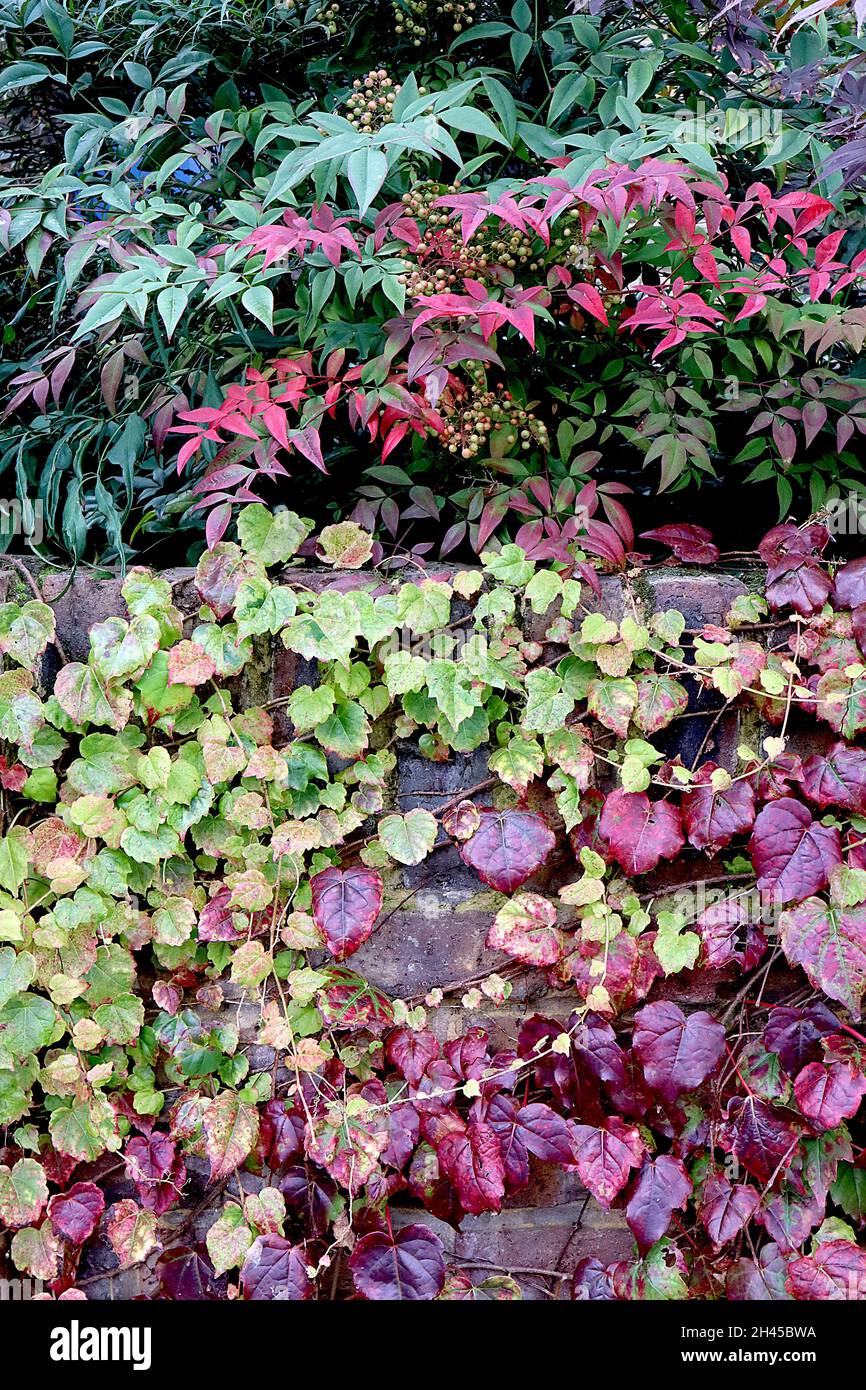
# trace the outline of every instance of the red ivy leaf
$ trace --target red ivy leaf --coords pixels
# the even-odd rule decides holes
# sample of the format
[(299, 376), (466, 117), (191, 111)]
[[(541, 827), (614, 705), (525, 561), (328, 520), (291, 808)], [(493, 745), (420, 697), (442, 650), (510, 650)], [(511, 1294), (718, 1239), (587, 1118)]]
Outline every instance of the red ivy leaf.
[(607, 797), (599, 823), (599, 832), (609, 842), (613, 856), (627, 874), (647, 873), (654, 869), (662, 858), (670, 860), (676, 857), (684, 843), (679, 810), (666, 801), (651, 802), (644, 793), (629, 793), (619, 789)]
[(793, 1077), (805, 1066), (822, 1055), (821, 1039), (838, 1030), (839, 1021), (825, 1005), (818, 1003), (804, 1009), (782, 1006), (774, 1008), (762, 1035), (765, 1048), (779, 1056), (782, 1066), (788, 1075)]
[(761, 1196), (757, 1190), (744, 1184), (732, 1185), (723, 1173), (710, 1173), (704, 1182), (698, 1206), (698, 1215), (716, 1249), (733, 1239), (750, 1220), (759, 1204)]
[(802, 776), (802, 788), (805, 795), (822, 809), (832, 805), (856, 812), (866, 812), (866, 749), (849, 746), (843, 742), (836, 742), (826, 754), (813, 754), (803, 763)]
[(516, 1113), (516, 1131), (529, 1153), (546, 1162), (565, 1164), (572, 1161), (572, 1149), (568, 1130), (565, 1119), (545, 1103), (538, 1102), (522, 1106)]
[(236, 930), (232, 921), (232, 913), (228, 906), (231, 898), (231, 890), (225, 886), (220, 888), (204, 907), (199, 917), (197, 936), (199, 941), (236, 941), (242, 939), (243, 933)]
[(798, 906), (781, 913), (779, 924), (783, 951), (790, 962), (803, 968), (813, 986), (847, 1007), (854, 1018), (859, 1018), (861, 997), (866, 986), (866, 906), (844, 909), (836, 905), (830, 905), (815, 897), (810, 897)]
[(676, 1102), (679, 1095), (700, 1085), (715, 1069), (723, 1055), (725, 1044), (725, 1029), (706, 1012), (698, 1011), (688, 1016), (672, 1001), (661, 1001), (645, 1006), (635, 1017), (633, 1046), (650, 1087), (668, 1103)]
[(812, 557), (795, 554), (787, 556), (768, 570), (765, 594), (769, 607), (775, 611), (789, 607), (804, 616), (810, 616), (821, 608), (832, 590), (832, 583), (818, 561)]
[(866, 556), (862, 556), (841, 567), (835, 576), (834, 597), (839, 607), (846, 609), (854, 609), (866, 605)]
[(459, 852), (464, 862), (475, 869), (482, 881), (499, 892), (510, 893), (522, 885), (545, 861), (555, 845), (555, 837), (542, 815), (533, 812), (512, 810), (500, 812), (485, 809), (480, 812), (480, 824), (470, 839), (459, 845)]
[(355, 867), (344, 870), (332, 867), (317, 874), (311, 879), (312, 901), (312, 914), (317, 925), (324, 933), (328, 949), (337, 960), (343, 960), (355, 952), (371, 934), (382, 907), (383, 885), (380, 875), (372, 870)]
[(416, 1032), (406, 1027), (399, 1027), (389, 1037), (386, 1048), (388, 1059), (396, 1066), (407, 1081), (413, 1086), (417, 1086), (428, 1065), (440, 1056), (440, 1047), (437, 1039), (427, 1028)]
[(199, 1301), (220, 1300), (225, 1298), (224, 1281), (220, 1281), (207, 1254), (198, 1250), (181, 1247), (168, 1252), (157, 1262), (157, 1272), (162, 1286), (170, 1298), (176, 1301)]
[(626, 1209), (626, 1220), (643, 1255), (668, 1230), (674, 1210), (684, 1209), (693, 1185), (681, 1160), (663, 1154), (656, 1159), (647, 1161), (635, 1181)]
[(449, 1133), (437, 1149), (440, 1165), (457, 1190), (463, 1210), (475, 1216), (485, 1211), (498, 1211), (505, 1191), (505, 1170), (498, 1137), (491, 1125), (477, 1121), (470, 1121), (465, 1131)]
[(794, 1092), (798, 1105), (803, 1114), (820, 1130), (834, 1129), (845, 1119), (853, 1117), (858, 1110), (862, 1096), (866, 1093), (866, 1078), (849, 1063), (839, 1059), (829, 1063), (811, 1062), (795, 1077)]
[(167, 1133), (152, 1131), (148, 1136), (136, 1136), (128, 1140), (124, 1152), (127, 1178), (135, 1183), (142, 1206), (161, 1216), (180, 1198), (186, 1177), (186, 1168), (182, 1156), (177, 1154), (175, 1142)]
[(252, 1301), (302, 1301), (312, 1298), (315, 1289), (306, 1271), (309, 1261), (303, 1248), (292, 1246), (290, 1242), (278, 1234), (270, 1233), (256, 1238), (247, 1253), (241, 1271), (241, 1281), (245, 1299)]
[(48, 1206), (48, 1213), (54, 1234), (64, 1238), (77, 1246), (82, 1245), (93, 1233), (105, 1208), (105, 1200), (102, 1192), (93, 1182), (77, 1182), (67, 1192), (53, 1196)]
[(671, 549), (675, 556), (685, 563), (702, 564), (714, 564), (720, 557), (720, 552), (712, 540), (711, 532), (701, 526), (689, 524), (670, 524), (641, 534), (641, 538), (657, 542)]
[(708, 762), (699, 769), (692, 783), (693, 788), (684, 795), (682, 801), (683, 821), (689, 841), (694, 847), (714, 854), (729, 843), (738, 834), (749, 831), (755, 819), (754, 793), (746, 780), (735, 781), (725, 790), (714, 790), (711, 784), (712, 775), (717, 768), (715, 763)]
[(800, 1130), (780, 1113), (755, 1096), (736, 1097), (729, 1102), (726, 1120), (719, 1134), (719, 1143), (736, 1157), (746, 1171), (753, 1175), (761, 1184), (766, 1184), (789, 1166), (800, 1137)]
[(805, 1256), (792, 1261), (788, 1268), (786, 1287), (793, 1298), (798, 1300), (859, 1301), (866, 1299), (866, 1252), (851, 1241), (840, 1239), (821, 1243), (812, 1256)]
[(434, 1232), (414, 1223), (393, 1234), (377, 1231), (368, 1233), (357, 1242), (349, 1261), (349, 1268), (356, 1288), (367, 1299), (377, 1301), (414, 1300), (433, 1300), (441, 1292), (445, 1279), (445, 1263), (442, 1242)]
[(607, 1122), (604, 1128), (586, 1125), (569, 1125), (575, 1162), (580, 1179), (602, 1206), (608, 1208), (628, 1181), (630, 1170), (640, 1165), (647, 1150), (638, 1127), (624, 1123), (614, 1115)]
[(763, 892), (771, 892), (774, 899), (781, 903), (797, 903), (826, 887), (833, 867), (842, 862), (839, 829), (813, 822), (810, 810), (792, 797), (782, 797), (765, 806), (757, 816), (749, 846), (751, 857), (758, 876), (758, 888)]

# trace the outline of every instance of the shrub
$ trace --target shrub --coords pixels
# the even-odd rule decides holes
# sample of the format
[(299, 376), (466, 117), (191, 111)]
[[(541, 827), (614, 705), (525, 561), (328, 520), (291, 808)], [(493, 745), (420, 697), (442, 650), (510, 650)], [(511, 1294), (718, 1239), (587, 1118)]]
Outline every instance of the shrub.
[[(44, 138), (43, 168), (14, 172), (1, 201), (9, 318), (0, 463), (17, 490), (44, 503), (48, 551), (120, 561), (180, 530), (195, 558), (209, 516), (211, 541), (232, 522), (235, 488), (279, 506), (290, 496), (321, 523), (350, 515), (369, 526), (393, 563), (514, 539), (553, 558), (584, 539), (593, 505), (605, 508), (589, 545), (617, 565), (632, 541), (620, 499), (625, 488), (691, 489), (721, 476), (772, 485), (781, 515), (796, 505), (818, 508), (861, 487), (859, 449), (863, 404), (858, 362), (863, 340), (859, 171), (845, 73), (860, 51), (846, 5), (775, 37), (760, 18), (658, 5), (638, 24), (632, 14), (571, 15), (518, 2), (506, 14), (413, 7), (384, 68), (376, 51), (394, 21), (390, 4), (372, 25), (353, 10), (254, 8), (252, 38), (242, 46), (244, 23), (222, 7), (135, 9), (90, 5), (74, 16), (52, 3), (4, 6), (10, 62), (0, 79), (10, 113), (29, 109)], [(231, 402), (258, 397), (289, 370), (288, 416), (256, 411), (256, 427), (180, 449), (176, 428), (232, 418)], [(497, 406), (517, 432), (486, 428)]]

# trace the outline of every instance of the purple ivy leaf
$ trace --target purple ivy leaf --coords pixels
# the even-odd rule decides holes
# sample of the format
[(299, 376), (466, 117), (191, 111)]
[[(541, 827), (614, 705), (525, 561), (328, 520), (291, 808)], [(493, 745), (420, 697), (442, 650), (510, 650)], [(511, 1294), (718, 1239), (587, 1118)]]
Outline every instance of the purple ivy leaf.
[(839, 1239), (820, 1243), (813, 1255), (797, 1258), (789, 1264), (786, 1285), (789, 1292), (796, 1300), (863, 1301), (866, 1297), (866, 1251), (849, 1240)]
[(599, 823), (600, 834), (607, 840), (618, 864), (630, 875), (647, 873), (656, 868), (661, 859), (669, 860), (676, 857), (684, 844), (679, 809), (667, 802), (661, 801), (651, 802), (644, 793), (629, 793), (620, 789), (607, 796)]
[(698, 1216), (717, 1250), (734, 1238), (751, 1219), (760, 1202), (760, 1194), (756, 1189), (744, 1184), (732, 1184), (723, 1173), (710, 1173), (703, 1184), (698, 1205)]
[(751, 829), (755, 819), (755, 804), (753, 790), (747, 781), (739, 779), (723, 790), (714, 790), (711, 784), (712, 775), (717, 770), (716, 763), (708, 762), (701, 767), (692, 781), (691, 788), (682, 798), (683, 821), (689, 842), (696, 848), (714, 854), (727, 845), (735, 836)]
[(763, 1033), (763, 1041), (768, 1050), (779, 1055), (781, 1063), (787, 1074), (793, 1078), (806, 1064), (822, 1056), (821, 1039), (838, 1030), (839, 1022), (835, 1015), (822, 1003), (817, 1003), (806, 1008), (779, 1006), (773, 1009)]
[(307, 1273), (309, 1261), (302, 1247), (293, 1246), (289, 1241), (273, 1232), (256, 1238), (247, 1253), (241, 1271), (241, 1280), (245, 1300), (290, 1301), (303, 1301), (311, 1298), (316, 1290)]
[(824, 1131), (836, 1128), (845, 1119), (853, 1117), (859, 1108), (862, 1097), (866, 1091), (866, 1079), (850, 1062), (835, 1058), (827, 1063), (811, 1062), (799, 1072), (794, 1082), (794, 1091), (798, 1106), (804, 1115), (817, 1129)]
[(866, 905), (849, 908), (827, 903), (816, 897), (810, 897), (797, 906), (780, 914), (779, 925), (782, 947), (787, 958), (792, 964), (801, 966), (812, 984), (830, 998), (842, 1003), (856, 1020), (860, 1015), (861, 998), (866, 984)]
[(839, 830), (813, 821), (810, 810), (792, 797), (782, 797), (766, 805), (757, 816), (749, 846), (751, 857), (758, 876), (758, 888), (763, 892), (771, 893), (775, 901), (782, 903), (799, 903), (826, 886), (832, 869), (842, 862), (841, 844)]
[(357, 1241), (349, 1261), (349, 1267), (355, 1287), (366, 1299), (376, 1301), (431, 1301), (442, 1291), (445, 1279), (445, 1262), (442, 1242), (434, 1232), (419, 1224), (412, 1224), (392, 1234), (380, 1231), (370, 1232)]
[(843, 742), (836, 742), (826, 754), (812, 754), (803, 765), (802, 788), (805, 795), (822, 809), (832, 805), (859, 813), (866, 812), (866, 749), (850, 746)]
[(472, 837), (458, 846), (461, 858), (478, 873), (483, 882), (502, 893), (510, 893), (521, 886), (545, 861), (555, 846), (556, 838), (542, 815), (529, 811), (507, 810), (500, 812), (484, 809), (480, 813), (480, 824)]
[(324, 933), (328, 949), (337, 960), (343, 960), (355, 952), (371, 934), (382, 907), (383, 885), (380, 875), (373, 870), (356, 867), (345, 869), (331, 867), (317, 874), (311, 879), (312, 901), (312, 914), (316, 924)]
[(635, 1015), (633, 1046), (650, 1087), (668, 1103), (674, 1103), (683, 1092), (693, 1090), (714, 1072), (724, 1052), (725, 1044), (725, 1028), (707, 1013), (700, 1011), (687, 1016), (672, 1001), (661, 1001), (646, 1006)]
[(465, 1211), (474, 1215), (487, 1211), (498, 1211), (505, 1191), (505, 1169), (498, 1137), (491, 1125), (472, 1119), (463, 1131), (449, 1133), (438, 1146), (437, 1151), (441, 1168), (456, 1188)]
[(628, 1181), (630, 1170), (641, 1165), (647, 1149), (637, 1126), (624, 1124), (617, 1116), (611, 1116), (603, 1127), (569, 1124), (575, 1163), (580, 1179), (601, 1205), (608, 1209)]
[(668, 1155), (662, 1155), (654, 1160), (647, 1160), (634, 1182), (626, 1210), (626, 1220), (643, 1255), (667, 1232), (674, 1211), (684, 1209), (692, 1190), (692, 1183), (681, 1160)]
[(719, 1144), (737, 1158), (745, 1170), (765, 1185), (788, 1168), (800, 1138), (801, 1130), (796, 1123), (754, 1096), (735, 1096), (729, 1101), (725, 1121), (719, 1135)]
[(78, 1182), (67, 1190), (52, 1197), (47, 1208), (53, 1232), (76, 1246), (82, 1245), (93, 1233), (105, 1208), (105, 1200), (102, 1192), (93, 1182)]

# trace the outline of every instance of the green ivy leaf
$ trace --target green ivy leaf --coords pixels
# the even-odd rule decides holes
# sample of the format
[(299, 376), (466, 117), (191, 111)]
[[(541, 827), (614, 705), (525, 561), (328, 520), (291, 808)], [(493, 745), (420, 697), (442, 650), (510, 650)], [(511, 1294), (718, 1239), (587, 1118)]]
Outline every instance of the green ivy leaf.
[(416, 865), (424, 860), (432, 849), (438, 835), (438, 823), (430, 811), (417, 808), (404, 815), (387, 815), (380, 820), (378, 828), (379, 839), (391, 857), (404, 865)]

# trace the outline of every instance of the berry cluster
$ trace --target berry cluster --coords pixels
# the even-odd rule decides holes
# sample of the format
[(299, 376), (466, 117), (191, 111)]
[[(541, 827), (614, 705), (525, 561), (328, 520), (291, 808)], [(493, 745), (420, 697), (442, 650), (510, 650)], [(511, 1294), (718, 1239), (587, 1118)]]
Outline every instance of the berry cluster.
[(400, 84), (395, 84), (384, 68), (371, 70), (364, 78), (356, 78), (353, 83), (353, 90), (346, 102), (346, 113), (349, 123), (358, 130), (374, 131), (391, 121), (395, 100), (401, 89)]
[(404, 259), (404, 274), (400, 277), (406, 288), (408, 298), (439, 293), (461, 283), (466, 276), (493, 284), (500, 279), (502, 270), (513, 272), (524, 267), (538, 273), (543, 267), (536, 241), (522, 232), (491, 221), (482, 225), (464, 245), (459, 234), (459, 225), (449, 209), (434, 206), (438, 198), (459, 192), (459, 185), (442, 186), (430, 181), (419, 183), (401, 199), (407, 211), (419, 225), (422, 240), (410, 259)]
[(515, 402), (511, 393), (498, 381), (494, 390), (488, 387), (485, 370), (480, 364), (468, 364), (466, 370), (470, 379), (468, 383), (452, 386), (439, 403), (439, 408), (445, 422), (445, 428), (441, 438), (443, 446), (449, 453), (465, 460), (473, 459), (485, 448), (489, 447), (489, 436), (505, 428), (514, 431), (521, 450), (528, 451), (534, 441), (546, 450), (550, 447), (546, 426), (531, 411)]
[(552, 228), (548, 258), (552, 264), (567, 265), (578, 268), (586, 268), (590, 263), (590, 252), (585, 240), (579, 213), (567, 212), (555, 222)]
[[(331, 36), (335, 36), (338, 32), (338, 18), (340, 14), (340, 5), (335, 2), (326, 5), (316, 11), (314, 18), (325, 26)], [(287, 7), (294, 2), (292, 0), (287, 0)]]
[(394, 0), (393, 8), (396, 33), (409, 39), (417, 48), (440, 20), (456, 34), (474, 22), (477, 0), (435, 0), (435, 4), (427, 0)]

